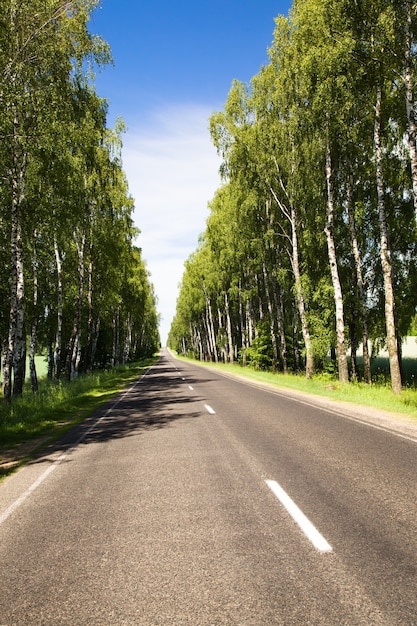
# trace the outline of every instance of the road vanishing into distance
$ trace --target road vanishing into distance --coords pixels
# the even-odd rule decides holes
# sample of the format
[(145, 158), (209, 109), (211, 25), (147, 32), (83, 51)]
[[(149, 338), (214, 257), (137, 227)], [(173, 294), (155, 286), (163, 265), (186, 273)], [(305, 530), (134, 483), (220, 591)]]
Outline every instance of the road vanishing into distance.
[(417, 429), (400, 432), (347, 415), (346, 410), (320, 406), (312, 401), (221, 374), (211, 369), (178, 360), (164, 350), (160, 360), (135, 384), (66, 436), (63, 441), (0, 483), (0, 625), (142, 626), (293, 625), (417, 625)]

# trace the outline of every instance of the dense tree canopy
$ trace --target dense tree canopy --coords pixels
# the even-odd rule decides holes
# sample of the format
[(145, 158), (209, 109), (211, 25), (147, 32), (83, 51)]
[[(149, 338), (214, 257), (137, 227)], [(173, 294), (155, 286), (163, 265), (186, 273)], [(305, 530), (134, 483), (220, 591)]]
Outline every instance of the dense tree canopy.
[(92, 81), (92, 66), (110, 61), (110, 49), (102, 39), (88, 32), (88, 19), (98, 0), (3, 0), (0, 7), (0, 180), (1, 288), (0, 335), (3, 358), (3, 382), (5, 399), (22, 393), (28, 347), (32, 388), (38, 388), (34, 356), (42, 350), (48, 354), (49, 375), (57, 379), (64, 374), (69, 378), (96, 367), (152, 354), (159, 345), (156, 299), (141, 252), (133, 243), (138, 232), (132, 221), (133, 206), (121, 162), (122, 121), (112, 130), (106, 127), (106, 103), (96, 94)]
[[(372, 347), (386, 343), (389, 354), (393, 392), (401, 392), (401, 340), (410, 328), (417, 306), (416, 242), (417, 189), (416, 106), (415, 90), (417, 5), (413, 0), (295, 0), (288, 17), (278, 16), (267, 63), (247, 86), (235, 80), (223, 109), (210, 119), (213, 141), (223, 159), (224, 184), (211, 203), (211, 213), (197, 250), (187, 262), (169, 341), (171, 346), (202, 359), (238, 360), (264, 368), (298, 371), (303, 369), (309, 378), (315, 369), (333, 366), (342, 382), (361, 377), (370, 383)], [(360, 344), (363, 348), (363, 365), (359, 370), (356, 357)]]

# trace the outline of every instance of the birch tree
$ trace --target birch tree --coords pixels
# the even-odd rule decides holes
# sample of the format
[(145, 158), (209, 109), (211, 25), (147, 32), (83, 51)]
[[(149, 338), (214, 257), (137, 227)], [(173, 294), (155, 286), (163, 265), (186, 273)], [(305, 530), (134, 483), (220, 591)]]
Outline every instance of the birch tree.
[(415, 85), (416, 79), (416, 35), (417, 5), (414, 0), (402, 0), (400, 16), (404, 24), (403, 30), (400, 23), (399, 33), (404, 32), (403, 47), (403, 78), (405, 86), (405, 103), (407, 119), (407, 136), (411, 169), (413, 200), (416, 224), (417, 226), (417, 134)]
[[(350, 342), (353, 379), (357, 379), (356, 356), (358, 337), (362, 337), (365, 381), (371, 382), (371, 368), (368, 341), (388, 346), (393, 391), (401, 391), (400, 359), (402, 335), (407, 333), (416, 303), (416, 283), (415, 179), (415, 1), (371, 0), (356, 3), (343, 0), (295, 0), (288, 18), (278, 17), (268, 63), (248, 85), (234, 80), (223, 110), (210, 118), (212, 139), (223, 159), (222, 170), (227, 192), (216, 196), (202, 241), (211, 245), (210, 274), (219, 276), (212, 291), (189, 279), (191, 268), (201, 279), (194, 256), (187, 266), (171, 337), (179, 336), (182, 345), (199, 346), (199, 354), (213, 356), (213, 334), (225, 332), (246, 356), (252, 340), (268, 352), (273, 364), (280, 344), (285, 355), (285, 336), (302, 331), (307, 375), (311, 376), (314, 361), (319, 368), (336, 352), (339, 380), (349, 381), (346, 353)], [(186, 315), (192, 292), (201, 304), (191, 317)], [(217, 298), (218, 315), (210, 316), (206, 296), (210, 292), (210, 304)], [(294, 363), (300, 362), (295, 348)], [(203, 349), (205, 336), (210, 343)]]
[[(94, 43), (86, 30), (86, 23), (90, 12), (95, 4), (86, 0), (75, 0), (69, 3), (56, 0), (45, 2), (33, 2), (8, 0), (2, 4), (1, 19), (5, 33), (4, 40), (6, 44), (2, 51), (0, 63), (0, 103), (4, 114), (2, 124), (3, 136), (9, 147), (10, 158), (8, 163), (4, 162), (4, 178), (8, 181), (10, 192), (10, 237), (11, 271), (9, 329), (4, 361), (4, 396), (9, 401), (12, 394), (12, 368), (14, 374), (13, 395), (22, 395), (25, 356), (24, 303), (25, 298), (23, 244), (22, 245), (28, 167), (33, 149), (44, 141), (45, 128), (56, 127), (55, 121), (60, 101), (63, 105), (75, 58), (80, 64), (83, 58), (94, 51)], [(54, 103), (52, 108), (47, 105)]]

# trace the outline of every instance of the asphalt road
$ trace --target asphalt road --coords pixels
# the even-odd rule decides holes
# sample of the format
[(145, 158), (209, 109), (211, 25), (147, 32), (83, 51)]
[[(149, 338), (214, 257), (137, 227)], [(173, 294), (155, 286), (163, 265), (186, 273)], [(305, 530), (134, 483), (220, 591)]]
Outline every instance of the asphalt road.
[(209, 369), (183, 363), (166, 353), (143, 378), (51, 449), (0, 484), (0, 625), (99, 625), (103, 626), (250, 625), (417, 625), (417, 437), (412, 430), (402, 433), (354, 419), (344, 412), (225, 377)]

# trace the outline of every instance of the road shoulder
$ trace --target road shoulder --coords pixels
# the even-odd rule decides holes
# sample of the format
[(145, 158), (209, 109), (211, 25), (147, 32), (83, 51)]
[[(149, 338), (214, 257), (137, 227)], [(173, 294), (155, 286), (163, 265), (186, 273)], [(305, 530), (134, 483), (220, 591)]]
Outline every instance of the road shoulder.
[[(297, 401), (320, 407), (327, 411), (366, 423), (371, 424), (379, 428), (393, 432), (416, 441), (417, 443), (417, 420), (406, 414), (386, 411), (381, 409), (349, 402), (334, 400), (330, 398), (302, 391), (291, 389), (277, 385), (256, 380), (243, 375), (227, 372), (223, 372), (217, 368), (211, 368), (223, 377), (234, 379), (247, 384), (265, 389), (273, 393), (291, 398)], [(210, 368), (210, 365), (195, 363), (200, 367)]]

